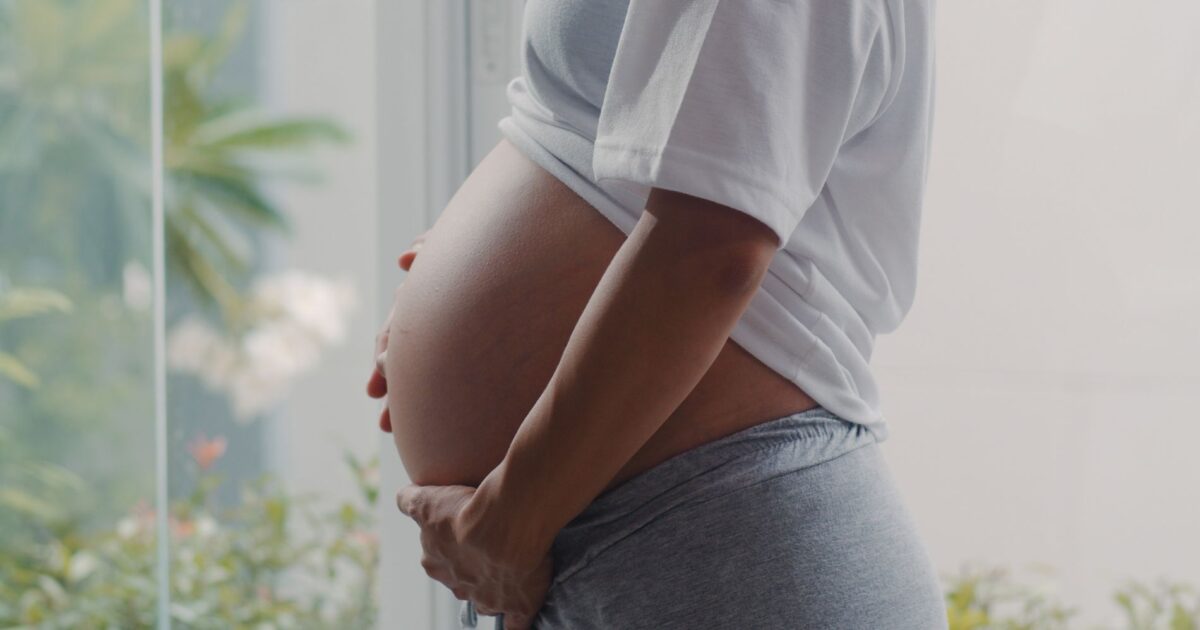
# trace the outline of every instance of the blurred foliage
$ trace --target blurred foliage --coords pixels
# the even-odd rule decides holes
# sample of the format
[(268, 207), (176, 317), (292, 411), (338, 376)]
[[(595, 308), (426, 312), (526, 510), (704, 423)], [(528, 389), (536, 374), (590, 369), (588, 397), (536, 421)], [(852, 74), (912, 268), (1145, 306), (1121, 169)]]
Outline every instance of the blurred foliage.
[[(999, 567), (964, 567), (958, 574), (944, 579), (946, 587), (946, 603), (950, 630), (1066, 630), (1081, 627), (1070, 622), (1079, 612), (1077, 608), (1063, 606), (1048, 588), (1032, 586), (1015, 578), (1010, 569)], [(1120, 626), (1089, 626), (1089, 630), (1200, 630), (1200, 597), (1194, 587), (1161, 579), (1153, 584), (1130, 579), (1112, 596), (1124, 616)], [(1044, 574), (1051, 571), (1047, 566), (1034, 567)]]
[[(36, 487), (24, 487), (21, 480), (34, 480), (38, 477), (11, 472), (49, 466), (72, 470), (97, 490), (84, 496), (93, 510), (87, 520), (95, 525), (108, 522), (139, 496), (144, 496), (153, 486), (153, 432), (151, 426), (153, 395), (150, 367), (151, 346), (149, 313), (129, 310), (116, 294), (82, 289), (70, 297), (70, 310), (59, 308), (66, 303), (52, 298), (45, 306), (55, 310), (0, 322), (0, 348), (34, 377), (21, 383), (0, 376), (0, 476), (6, 493), (23, 492), (48, 502), (51, 496)], [(12, 524), (6, 505), (0, 501), (0, 538), (32, 541), (38, 533)]]
[(200, 295), (216, 301), (235, 331), (247, 323), (239, 290), (227, 277), (244, 278), (250, 269), (252, 234), (260, 230), (281, 231), (287, 228), (286, 218), (261, 192), (261, 182), (269, 176), (288, 176), (294, 179), (314, 179), (317, 175), (298, 166), (265, 159), (294, 157), (296, 150), (320, 144), (348, 140), (345, 132), (331, 121), (317, 118), (280, 118), (234, 100), (217, 100), (206, 96), (206, 87), (244, 31), (248, 4), (235, 3), (215, 36), (176, 32), (166, 39), (164, 54), (164, 87), (166, 98), (165, 142), (166, 194), (166, 238), (172, 264)]
[(1190, 585), (1162, 580), (1149, 584), (1131, 580), (1114, 594), (1114, 599), (1125, 613), (1129, 630), (1200, 630), (1200, 591)]
[(1066, 623), (1076, 612), (1052, 600), (1048, 594), (1012, 580), (1009, 570), (996, 567), (979, 569), (967, 567), (948, 580), (946, 603), (950, 630), (1064, 630), (1070, 626)]
[[(233, 507), (219, 507), (211, 497), (222, 481), (218, 473), (202, 473), (191, 495), (173, 504), (169, 515), (171, 615), (173, 627), (186, 629), (287, 628), (374, 628), (379, 555), (373, 508), (378, 493), (377, 464), (346, 457), (358, 486), (358, 500), (323, 509), (314, 508), (315, 498), (288, 494), (277, 480), (267, 477), (241, 487), (242, 501)], [(53, 533), (39, 544), (0, 547), (0, 627), (53, 629), (152, 628), (158, 595), (155, 579), (156, 551), (156, 518), (154, 512), (142, 504), (111, 528), (88, 532), (69, 525), (77, 521), (64, 512), (84, 490), (84, 484), (70, 472), (48, 468), (39, 472), (42, 487), (56, 486), (55, 501), (18, 508), (23, 517)]]
[[(144, 0), (5, 0), (0, 3), (0, 293), (16, 308), (58, 309), (55, 315), (10, 317), (0, 321), (0, 425), (8, 436), (8, 459), (63, 464), (106, 491), (92, 519), (101, 523), (145, 491), (152, 468), (152, 339), (149, 307), (151, 234), (150, 87), (148, 3)], [(299, 151), (348, 138), (338, 125), (326, 119), (272, 114), (255, 106), (252, 99), (218, 95), (212, 82), (243, 38), (251, 5), (244, 0), (207, 4), (208, 12), (229, 8), (211, 34), (169, 24), (164, 28), (163, 81), (164, 95), (165, 225), (169, 319), (198, 305), (223, 321), (222, 330), (233, 334), (251, 324), (245, 294), (261, 262), (254, 258), (266, 234), (286, 234), (287, 220), (263, 189), (274, 178), (307, 181), (318, 179)], [(41, 294), (17, 293), (8, 286), (40, 287)]]
[[(120, 520), (132, 504), (152, 494), (154, 461), (151, 299), (151, 131), (148, 3), (144, 0), (0, 0), (0, 481), (0, 627), (146, 627), (155, 607), (153, 531), (144, 528), (147, 512)], [(288, 234), (286, 217), (265, 191), (271, 181), (313, 181), (319, 178), (300, 151), (347, 140), (347, 134), (329, 119), (272, 114), (256, 106), (252, 99), (218, 94), (213, 81), (243, 38), (251, 4), (235, 0), (205, 5), (209, 12), (230, 8), (211, 33), (166, 24), (163, 43), (165, 224), (169, 318), (201, 305), (232, 334), (252, 323), (243, 297), (263, 262), (255, 258), (265, 237)], [(202, 475), (194, 495), (172, 506), (172, 612), (177, 627), (367, 627), (373, 610), (374, 546), (368, 505), (343, 505), (332, 511), (315, 510), (311, 498), (291, 496), (269, 478), (250, 485)], [(365, 485), (369, 466), (350, 460), (364, 498), (378, 491)], [(326, 598), (333, 577), (346, 580), (350, 597)], [(296, 590), (294, 582), (307, 577), (320, 583), (320, 589)], [(191, 473), (171, 477), (187, 489)]]
[[(67, 312), (71, 310), (71, 301), (61, 294), (50, 290), (29, 288), (10, 288), (0, 285), (0, 327), (9, 321), (54, 312)], [(0, 378), (6, 378), (19, 385), (29, 388), (36, 387), (40, 382), (39, 377), (15, 355), (0, 348)]]
[[(150, 140), (148, 27), (145, 0), (13, 0), (0, 4), (0, 249), (12, 276), (39, 271), (30, 267), (53, 259), (64, 271), (84, 273), (87, 285), (115, 285), (128, 258), (146, 258), (149, 252)], [(294, 161), (298, 150), (348, 139), (341, 127), (323, 118), (283, 117), (263, 111), (246, 100), (217, 97), (207, 88), (244, 32), (249, 4), (234, 2), (214, 35), (171, 29), (164, 35), (163, 71), (166, 238), (169, 269), (202, 299), (216, 306), (234, 329), (240, 322), (240, 290), (250, 275), (255, 237), (262, 232), (282, 232), (288, 227), (284, 216), (262, 191), (267, 178), (315, 179), (316, 174)]]

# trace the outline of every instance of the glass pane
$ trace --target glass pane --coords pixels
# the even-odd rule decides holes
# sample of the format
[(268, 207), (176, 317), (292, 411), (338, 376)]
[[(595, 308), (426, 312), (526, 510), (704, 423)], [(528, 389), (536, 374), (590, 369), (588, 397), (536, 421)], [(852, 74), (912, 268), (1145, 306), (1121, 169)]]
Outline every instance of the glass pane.
[(0, 481), (0, 627), (152, 627), (159, 593), (156, 581), (155, 420), (150, 139), (151, 135), (148, 3), (142, 0), (14, 0), (0, 3)]
[(165, 47), (168, 283), (167, 338), (170, 494), (175, 518), (171, 544), (173, 621), (179, 627), (228, 627), (263, 624), (276, 627), (370, 627), (374, 620), (377, 543), (373, 503), (377, 494), (378, 406), (364, 394), (375, 330), (371, 296), (376, 276), (373, 146), (373, 47), (370, 3), (165, 1)]

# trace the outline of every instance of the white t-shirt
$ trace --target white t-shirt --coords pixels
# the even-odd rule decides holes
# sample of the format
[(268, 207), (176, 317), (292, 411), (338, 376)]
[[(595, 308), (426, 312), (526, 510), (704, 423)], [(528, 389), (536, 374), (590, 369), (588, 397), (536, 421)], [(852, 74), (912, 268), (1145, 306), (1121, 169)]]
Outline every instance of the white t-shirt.
[(932, 124), (934, 76), (932, 0), (526, 0), (523, 26), (522, 73), (506, 87), (512, 113), (497, 124), (506, 138), (573, 189), (627, 235), (636, 224), (652, 187), (674, 190), (717, 202), (759, 219), (779, 237), (779, 247), (760, 288), (731, 333), (731, 339), (775, 371), (792, 380), (822, 406), (848, 420), (868, 426), (882, 441), (888, 433), (869, 361), (876, 334), (894, 331), (910, 308), (915, 292), (919, 227)]

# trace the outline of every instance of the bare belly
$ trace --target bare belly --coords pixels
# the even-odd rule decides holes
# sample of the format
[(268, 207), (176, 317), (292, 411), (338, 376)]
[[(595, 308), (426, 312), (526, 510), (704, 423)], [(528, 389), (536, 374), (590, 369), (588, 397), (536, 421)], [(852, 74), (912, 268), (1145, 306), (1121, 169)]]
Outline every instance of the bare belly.
[[(624, 234), (575, 193), (504, 140), (474, 170), (439, 217), (399, 291), (390, 334), (387, 365), (388, 401), (396, 446), (410, 478), (418, 484), (477, 484), (501, 461), (515, 433), (554, 372), (572, 330), (609, 263), (625, 239)], [(728, 340), (710, 369), (676, 411), (620, 471), (608, 489), (674, 455), (739, 430), (815, 406), (810, 396)]]

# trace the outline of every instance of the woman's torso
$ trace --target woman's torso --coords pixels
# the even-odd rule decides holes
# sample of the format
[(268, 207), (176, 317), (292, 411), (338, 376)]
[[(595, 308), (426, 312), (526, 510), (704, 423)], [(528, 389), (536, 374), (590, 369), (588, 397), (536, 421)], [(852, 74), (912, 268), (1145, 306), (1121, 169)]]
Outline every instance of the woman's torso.
[[(390, 337), (386, 372), (394, 439), (406, 469), (415, 483), (476, 485), (503, 457), (518, 427), (550, 379), (569, 337), (596, 285), (626, 237), (583, 199), (504, 140), (475, 169), (438, 218), (399, 292)], [(697, 387), (613, 479), (610, 488), (674, 455), (747, 427), (817, 405), (800, 389), (729, 340)]]

